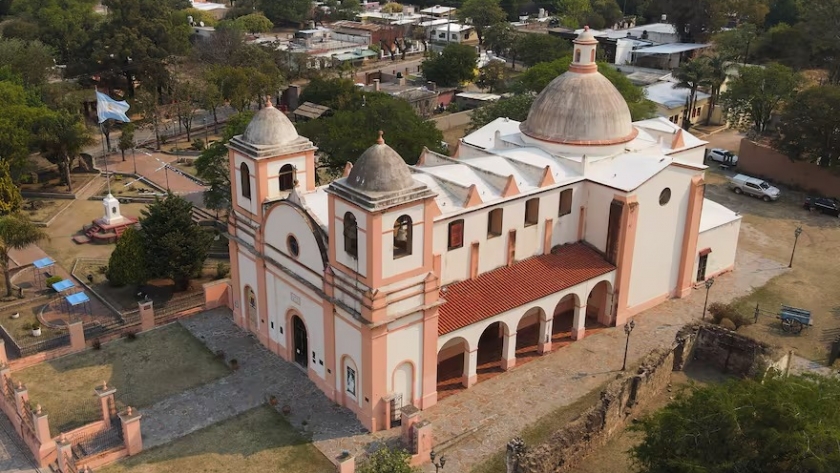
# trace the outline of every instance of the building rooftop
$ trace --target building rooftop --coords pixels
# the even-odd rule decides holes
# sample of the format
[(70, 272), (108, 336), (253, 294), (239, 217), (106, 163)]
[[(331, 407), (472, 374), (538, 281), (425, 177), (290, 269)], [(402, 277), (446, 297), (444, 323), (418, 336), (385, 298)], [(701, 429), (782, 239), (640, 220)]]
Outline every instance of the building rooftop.
[(718, 203), (708, 199), (704, 199), (701, 216), (699, 232), (704, 232), (732, 222), (742, 218), (740, 215)]
[(703, 49), (712, 46), (709, 44), (687, 43), (673, 43), (669, 44), (664, 44), (637, 49), (632, 52), (637, 55), (666, 54), (675, 54), (699, 49)]
[[(599, 252), (582, 243), (560, 246), (549, 254), (526, 259), (508, 267), (504, 267), (482, 274), (476, 278), (448, 285), (441, 289), (440, 295), (446, 302), (440, 307), (438, 334), (443, 335), (496, 315), (587, 281), (615, 270), (615, 266), (606, 261)], [(497, 297), (503, 293), (506, 297)]]
[[(679, 108), (684, 107), (690, 94), (690, 90), (686, 88), (681, 88), (675, 87), (676, 83), (672, 82), (660, 82), (644, 88), (648, 99), (669, 109)], [(696, 94), (696, 101), (708, 99), (711, 95), (698, 91)]]
[(473, 29), (472, 25), (465, 25), (458, 23), (453, 22), (451, 23), (442, 25), (435, 28), (434, 31), (439, 32), (445, 32), (456, 33), (466, 31)]
[(450, 7), (438, 5), (420, 10), (420, 13), (434, 15), (438, 15), (447, 14), (456, 10), (454, 7)]

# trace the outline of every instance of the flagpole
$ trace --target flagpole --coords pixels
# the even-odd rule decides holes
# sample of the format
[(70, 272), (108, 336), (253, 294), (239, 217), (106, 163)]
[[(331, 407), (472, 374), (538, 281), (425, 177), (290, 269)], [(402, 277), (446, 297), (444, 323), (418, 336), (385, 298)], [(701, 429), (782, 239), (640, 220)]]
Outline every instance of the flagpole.
[[(102, 122), (99, 122), (99, 128), (101, 136), (101, 141), (103, 149), (103, 158), (105, 170), (107, 185), (108, 195), (111, 195), (110, 177), (107, 165), (107, 152), (105, 136), (103, 127)], [(98, 87), (94, 86), (95, 93), (98, 93)], [(97, 121), (99, 121), (99, 115), (97, 112)], [(97, 108), (98, 106), (98, 99), (97, 101)]]

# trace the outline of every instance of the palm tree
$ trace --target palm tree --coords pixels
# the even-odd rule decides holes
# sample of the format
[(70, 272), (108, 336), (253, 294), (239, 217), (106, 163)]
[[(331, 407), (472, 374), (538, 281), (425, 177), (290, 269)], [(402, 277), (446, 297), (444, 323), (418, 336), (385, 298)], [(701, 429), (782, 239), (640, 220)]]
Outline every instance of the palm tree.
[(712, 115), (714, 109), (720, 96), (720, 89), (728, 77), (727, 70), (727, 66), (730, 62), (728, 58), (722, 55), (718, 54), (708, 58), (708, 63), (710, 71), (708, 79), (708, 85), (710, 89), (709, 110), (704, 124), (709, 125)]
[(78, 115), (63, 110), (46, 115), (35, 127), (38, 144), (43, 156), (52, 163), (57, 165), (67, 185), (69, 191), (73, 191), (70, 174), (72, 159), (80, 155), (83, 149), (93, 141), (88, 130)]
[(11, 275), (9, 267), (10, 258), (9, 254), (11, 250), (20, 250), (47, 237), (46, 233), (39, 227), (35, 225), (24, 216), (17, 214), (12, 214), (8, 215), (0, 216), (0, 263), (4, 274), (6, 290), (6, 297), (12, 296), (12, 288)]
[(676, 88), (686, 88), (690, 90), (687, 102), (687, 106), (684, 110), (683, 115), (683, 128), (688, 131), (692, 125), (690, 118), (690, 114), (696, 104), (696, 96), (698, 88), (702, 86), (708, 85), (711, 74), (711, 68), (707, 58), (701, 57), (688, 62), (681, 66), (675, 71), (674, 76), (679, 82), (673, 86)]

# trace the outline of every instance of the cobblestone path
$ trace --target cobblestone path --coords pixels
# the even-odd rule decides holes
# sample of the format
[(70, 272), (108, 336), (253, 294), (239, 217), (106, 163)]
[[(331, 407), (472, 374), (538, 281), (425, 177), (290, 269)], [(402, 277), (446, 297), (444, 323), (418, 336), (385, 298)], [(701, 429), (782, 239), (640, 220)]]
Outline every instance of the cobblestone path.
[(351, 412), (332, 403), (307, 377), (303, 371), (266, 350), (249, 334), (235, 326), (227, 309), (214, 309), (181, 321), (182, 325), (214, 351), (223, 350), (228, 360), (237, 359), (240, 368), (229, 376), (165, 399), (141, 411), (143, 417), (141, 426), (144, 448), (158, 446), (266, 403), (269, 395), (277, 396), (278, 407), (290, 405), (289, 422), (312, 437), (315, 442), (338, 438), (349, 438), (366, 432)]

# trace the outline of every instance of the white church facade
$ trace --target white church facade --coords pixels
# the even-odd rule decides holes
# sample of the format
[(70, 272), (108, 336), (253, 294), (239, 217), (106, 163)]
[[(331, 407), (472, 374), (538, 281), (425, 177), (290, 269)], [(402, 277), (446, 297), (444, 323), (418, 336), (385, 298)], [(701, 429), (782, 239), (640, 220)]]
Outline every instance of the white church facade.
[(352, 410), (371, 432), (390, 427), (403, 406), (430, 407), (446, 392), (476, 383), (482, 370), (510, 370), (520, 357), (549, 352), (598, 328), (623, 324), (631, 317), (670, 298), (684, 297), (707, 278), (733, 269), (740, 222), (738, 214), (704, 198), (704, 142), (662, 118), (632, 122), (626, 103), (609, 81), (598, 73), (594, 60), (597, 41), (586, 30), (576, 39), (573, 65), (538, 96), (525, 123), (500, 118), (464, 138), (451, 158), (425, 150), (415, 166), (408, 166), (381, 136), (340, 178), (324, 186), (315, 186), (315, 145), (299, 135), (284, 114), (269, 106), (258, 112), (244, 133), (228, 142), (233, 202), (229, 222), (234, 322), (254, 333), (269, 350), (300, 366), (328, 397)]

